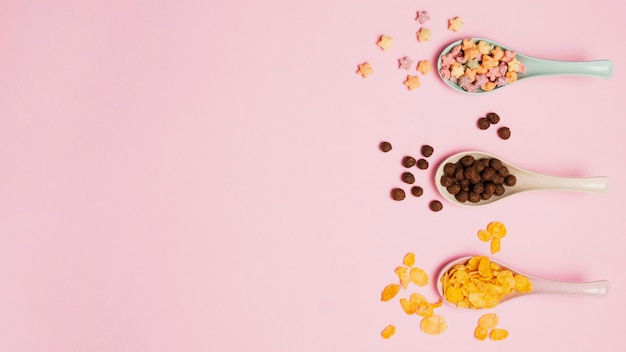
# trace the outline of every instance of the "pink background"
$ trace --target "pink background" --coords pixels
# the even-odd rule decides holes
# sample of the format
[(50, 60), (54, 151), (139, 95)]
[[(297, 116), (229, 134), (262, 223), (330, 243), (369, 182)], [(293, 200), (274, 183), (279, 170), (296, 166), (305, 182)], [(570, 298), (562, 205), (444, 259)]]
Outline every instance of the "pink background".
[[(0, 1), (0, 350), (5, 351), (523, 351), (620, 351), (625, 320), (624, 229), (626, 119), (623, 113), (626, 51), (620, 43), (625, 32), (624, 6), (614, 1), (524, 1), (514, 5), (482, 7), (487, 3), (426, 1), (251, 1), (4, 1)], [(475, 232), (494, 219), (504, 222), (510, 231), (496, 257), (535, 275), (562, 280), (610, 280), (612, 289), (606, 298), (531, 295), (494, 308), (510, 338), (501, 342), (473, 340), (472, 333), (480, 312), (440, 308), (450, 327), (442, 336), (427, 336), (418, 329), (419, 317), (405, 315), (397, 302), (379, 302), (381, 288), (395, 279), (393, 271), (407, 251), (416, 252), (418, 265), (432, 275), (447, 260), (467, 253), (488, 254), (488, 245), (477, 240)], [(398, 57), (433, 60), (448, 42), (470, 36), (490, 37), (529, 55), (562, 60), (611, 59), (616, 67), (612, 78), (568, 77), (536, 78), (484, 96), (467, 96), (448, 89), (434, 73), (421, 77), (422, 87), (410, 92), (402, 84), (407, 72), (397, 68)], [(435, 164), (449, 154), (464, 149), (483, 149), (531, 170), (565, 176), (608, 176), (612, 182), (607, 195), (549, 192), (520, 195), (482, 209), (467, 209), (447, 203), (439, 214), (427, 210), (430, 199), (440, 199), (431, 180)], [(425, 142), (436, 148), (428, 171), (413, 169), (425, 195), (395, 203), (389, 196), (390, 188), (400, 186), (401, 157), (417, 154)], [(475, 120), (490, 111), (498, 112), (513, 134), (508, 141), (499, 140), (494, 129), (478, 131)], [(432, 41), (417, 43), (415, 11), (429, 10)], [(394, 37), (394, 47), (385, 53), (374, 44), (381, 33)], [(369, 61), (376, 71), (365, 80), (355, 73), (358, 63)], [(447, 29), (447, 20), (458, 15), (466, 24), (458, 34)], [(399, 330), (389, 341), (381, 339), (380, 330), (391, 323)], [(402, 297), (416, 291), (437, 299), (433, 285), (401, 292)], [(395, 149), (385, 155), (376, 148), (381, 140), (390, 140)]]

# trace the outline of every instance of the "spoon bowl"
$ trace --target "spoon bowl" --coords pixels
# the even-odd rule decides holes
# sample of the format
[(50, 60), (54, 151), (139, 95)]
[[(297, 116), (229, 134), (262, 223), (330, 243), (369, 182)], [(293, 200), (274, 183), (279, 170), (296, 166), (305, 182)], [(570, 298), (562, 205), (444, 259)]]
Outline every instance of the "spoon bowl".
[[(441, 162), (435, 172), (435, 183), (438, 190), (441, 195), (450, 202), (465, 206), (472, 207), (486, 205), (515, 194), (531, 191), (545, 190), (558, 191), (572, 191), (594, 193), (602, 194), (608, 192), (609, 182), (608, 178), (603, 176), (593, 177), (564, 177), (541, 174), (522, 169), (499, 158), (491, 154), (478, 151), (463, 151), (450, 156)], [(501, 160), (502, 164), (507, 167), (511, 175), (515, 176), (517, 180), (513, 186), (505, 186), (505, 192), (501, 195), (497, 195), (493, 194), (490, 198), (481, 200), (475, 203), (469, 202), (461, 202), (441, 184), (441, 179), (444, 174), (444, 168), (447, 163), (456, 163), (466, 155), (470, 155), (477, 160), (485, 158)]]
[(613, 65), (611, 61), (607, 60), (583, 61), (572, 61), (550, 60), (533, 57), (522, 54), (492, 40), (481, 38), (471, 38), (475, 41), (484, 41), (489, 44), (497, 46), (505, 50), (509, 50), (516, 53), (515, 58), (525, 66), (525, 71), (517, 74), (517, 81), (487, 91), (480, 89), (480, 88), (473, 92), (468, 92), (456, 83), (444, 78), (441, 73), (442, 63), (441, 57), (449, 52), (456, 46), (462, 44), (462, 40), (455, 41), (446, 47), (438, 57), (438, 73), (442, 80), (450, 87), (460, 92), (471, 94), (482, 94), (492, 92), (508, 86), (518, 81), (534, 77), (556, 75), (567, 75), (590, 76), (604, 78), (608, 78), (612, 76), (613, 70)]
[[(607, 295), (609, 288), (609, 282), (605, 280), (594, 281), (590, 282), (568, 282), (544, 279), (528, 275), (510, 267), (496, 260), (489, 258), (491, 262), (497, 264), (503, 270), (508, 270), (514, 274), (519, 274), (528, 278), (532, 286), (532, 291), (525, 293), (514, 292), (503, 296), (499, 303), (518, 297), (533, 294), (561, 294), (603, 297)], [(443, 301), (451, 305), (460, 309), (473, 309), (460, 307), (446, 300), (441, 278), (455, 265), (467, 263), (472, 256), (465, 256), (453, 260), (443, 266), (437, 277), (437, 290)]]

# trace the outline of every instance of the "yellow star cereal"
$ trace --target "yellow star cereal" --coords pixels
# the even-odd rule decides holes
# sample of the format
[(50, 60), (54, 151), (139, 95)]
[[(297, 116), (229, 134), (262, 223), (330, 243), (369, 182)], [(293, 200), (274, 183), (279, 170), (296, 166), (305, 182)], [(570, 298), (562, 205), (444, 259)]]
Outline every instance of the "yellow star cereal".
[(448, 29), (452, 30), (453, 31), (458, 32), (464, 24), (459, 17), (456, 17), (452, 19), (449, 19), (449, 24)]
[(382, 339), (383, 338), (388, 339), (395, 334), (396, 330), (396, 327), (393, 325), (387, 325), (381, 332)]
[(404, 85), (408, 87), (409, 90), (413, 90), (420, 87), (420, 83), (419, 78), (418, 76), (411, 75), (407, 75), (407, 77), (405, 81), (404, 80)]
[(423, 61), (419, 61), (417, 67), (417, 71), (423, 74), (424, 75), (428, 74), (432, 69), (433, 68), (430, 62), (431, 61), (425, 60), (421, 60)]
[(392, 299), (399, 293), (400, 289), (400, 285), (396, 284), (390, 284), (385, 287), (381, 293), (381, 301), (388, 301)]
[(363, 63), (358, 65), (358, 69), (357, 73), (361, 75), (363, 78), (367, 78), (368, 76), (374, 72), (368, 61)]
[(430, 29), (426, 28), (420, 28), (417, 33), (416, 32), (418, 42), (422, 42), (429, 41), (431, 40), (431, 36), (432, 32)]
[(389, 49), (393, 46), (393, 38), (384, 34), (379, 37), (379, 42), (378, 40), (377, 44), (383, 51), (385, 51)]

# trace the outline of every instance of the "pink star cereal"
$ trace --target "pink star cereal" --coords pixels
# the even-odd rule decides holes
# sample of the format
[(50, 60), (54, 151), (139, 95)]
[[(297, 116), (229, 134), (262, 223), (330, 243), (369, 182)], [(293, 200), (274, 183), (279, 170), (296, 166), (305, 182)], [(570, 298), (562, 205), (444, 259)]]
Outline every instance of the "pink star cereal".
[(431, 19), (428, 12), (426, 11), (417, 11), (417, 15), (416, 20), (417, 21), (421, 24), (423, 24)]
[(430, 41), (431, 39), (431, 35), (432, 31), (430, 29), (426, 28), (420, 28), (418, 32), (416, 33), (418, 42)]
[(464, 24), (459, 17), (456, 17), (448, 20), (449, 24), (448, 29), (452, 30), (453, 31), (458, 32)]
[(357, 73), (361, 75), (363, 78), (367, 78), (370, 74), (374, 72), (368, 61), (363, 63), (358, 65), (358, 68)]
[(389, 49), (393, 46), (393, 38), (389, 36), (382, 34), (384, 35), (381, 35), (377, 44), (383, 51), (385, 51)]
[(515, 82), (518, 79), (517, 74), (525, 72), (525, 67), (520, 61), (516, 59), (516, 54), (510, 50), (506, 50), (482, 40), (475, 40), (470, 37), (461, 41), (461, 43), (453, 47), (450, 52), (445, 54), (440, 57), (441, 63), (440, 75), (445, 79), (447, 79), (457, 84), (465, 90), (469, 92), (475, 92), (479, 90), (486, 91), (490, 91), (501, 86)]
[(413, 62), (411, 59), (406, 56), (399, 59), (398, 60), (399, 64), (399, 68), (402, 69), (406, 70), (410, 70), (411, 66), (412, 66)]
[(417, 71), (423, 74), (424, 75), (428, 74), (432, 69), (432, 65), (431, 65), (430, 61), (426, 60), (421, 60), (423, 61), (419, 61), (417, 67)]
[(408, 89), (412, 91), (413, 90), (420, 87), (420, 83), (419, 78), (418, 76), (411, 75), (407, 75), (407, 77), (405, 81), (404, 80), (404, 85), (407, 86)]

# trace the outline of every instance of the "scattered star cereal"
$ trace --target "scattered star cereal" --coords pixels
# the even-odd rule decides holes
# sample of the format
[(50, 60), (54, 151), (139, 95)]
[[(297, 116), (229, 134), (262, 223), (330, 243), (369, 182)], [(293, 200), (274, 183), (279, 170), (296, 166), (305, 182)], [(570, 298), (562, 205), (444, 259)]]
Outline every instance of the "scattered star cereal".
[(365, 62), (363, 63), (358, 65), (358, 69), (357, 73), (361, 75), (363, 78), (367, 78), (368, 76), (374, 72), (369, 62)]
[(431, 36), (432, 32), (430, 29), (426, 28), (420, 28), (417, 33), (416, 32), (418, 42), (422, 42), (429, 41), (431, 40)]
[(410, 70), (411, 66), (412, 66), (413, 62), (411, 59), (406, 56), (399, 59), (398, 60), (399, 64), (399, 68), (402, 69), (406, 70)]
[(426, 11), (417, 11), (416, 21), (417, 21), (421, 24), (423, 24), (430, 20), (430, 17), (428, 12)]
[(407, 77), (405, 81), (404, 80), (404, 85), (408, 87), (409, 90), (413, 90), (420, 87), (420, 83), (419, 78), (418, 76), (411, 75), (407, 75)]
[(377, 44), (383, 51), (387, 51), (389, 49), (393, 46), (393, 38), (389, 36), (382, 34), (384, 35), (381, 35)]
[(448, 29), (457, 32), (462, 28), (464, 24), (459, 17), (456, 17), (448, 20), (449, 24)]
[(417, 71), (423, 74), (424, 75), (428, 74), (432, 69), (432, 65), (431, 65), (430, 61), (426, 60), (421, 60), (423, 61), (419, 61), (417, 67)]

